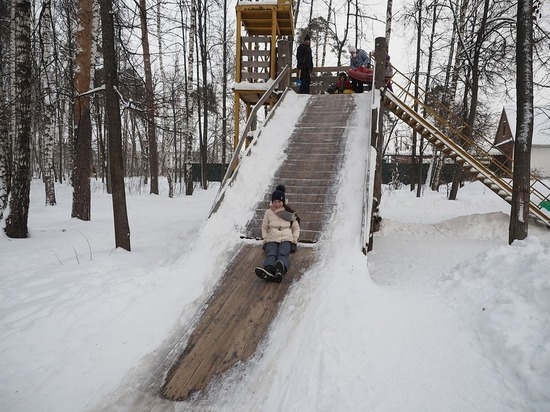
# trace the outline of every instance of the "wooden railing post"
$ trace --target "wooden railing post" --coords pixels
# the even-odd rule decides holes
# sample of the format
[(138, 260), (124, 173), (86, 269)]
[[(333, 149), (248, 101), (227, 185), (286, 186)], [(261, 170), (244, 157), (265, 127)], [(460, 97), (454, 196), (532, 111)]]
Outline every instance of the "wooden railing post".
[[(285, 39), (280, 39), (277, 43), (277, 77), (284, 68), (291, 65), (290, 59), (291, 57), (290, 42)], [(290, 71), (288, 71), (288, 75), (281, 79), (279, 86), (279, 89), (283, 90), (290, 86)]]
[(375, 40), (375, 89), (382, 89), (385, 85), (385, 78), (384, 74), (385, 70), (385, 60), (387, 53), (387, 43), (385, 37), (377, 37)]

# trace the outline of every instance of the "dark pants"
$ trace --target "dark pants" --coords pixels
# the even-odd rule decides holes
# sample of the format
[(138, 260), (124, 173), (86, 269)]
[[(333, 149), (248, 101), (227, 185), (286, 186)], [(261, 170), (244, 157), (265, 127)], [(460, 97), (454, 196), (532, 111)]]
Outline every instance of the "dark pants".
[(299, 90), (300, 94), (308, 94), (310, 93), (311, 73), (311, 69), (301, 69), (300, 73), (300, 77), (301, 83)]
[(273, 242), (267, 242), (265, 247), (266, 255), (264, 262), (264, 268), (267, 266), (275, 266), (275, 261), (280, 260), (288, 271), (289, 265), (289, 257), (291, 250), (291, 242), (286, 241), (281, 243)]
[(355, 79), (352, 79), (352, 84), (353, 90), (357, 93), (363, 93), (364, 89), (364, 83)]

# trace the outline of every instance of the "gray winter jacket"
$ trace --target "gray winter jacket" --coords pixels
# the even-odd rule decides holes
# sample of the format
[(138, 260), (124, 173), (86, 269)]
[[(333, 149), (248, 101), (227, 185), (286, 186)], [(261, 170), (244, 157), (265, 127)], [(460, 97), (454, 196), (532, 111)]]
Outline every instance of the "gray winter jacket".
[(350, 68), (366, 67), (370, 66), (370, 59), (368, 54), (362, 49), (357, 49), (355, 56), (352, 57), (350, 61)]

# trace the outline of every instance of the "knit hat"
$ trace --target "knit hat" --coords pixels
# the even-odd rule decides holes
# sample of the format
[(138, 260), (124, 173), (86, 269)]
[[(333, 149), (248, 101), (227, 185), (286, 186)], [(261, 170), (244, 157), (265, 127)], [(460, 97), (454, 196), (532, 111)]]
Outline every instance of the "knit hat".
[(350, 53), (354, 53), (356, 52), (356, 48), (352, 45), (348, 45), (348, 50)]
[(275, 188), (277, 189), (272, 193), (271, 200), (271, 201), (278, 200), (279, 200), (284, 203), (285, 201), (285, 189), (284, 185), (279, 185)]
[(306, 34), (304, 38), (304, 42), (307, 41), (311, 40), (310, 39), (310, 35), (308, 34)]

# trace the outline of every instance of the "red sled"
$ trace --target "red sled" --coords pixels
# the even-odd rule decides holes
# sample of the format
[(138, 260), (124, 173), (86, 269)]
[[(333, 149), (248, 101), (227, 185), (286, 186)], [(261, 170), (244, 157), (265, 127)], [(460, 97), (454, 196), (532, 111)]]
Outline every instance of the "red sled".
[(360, 82), (365, 83), (372, 83), (373, 77), (373, 69), (368, 68), (364, 67), (360, 67), (356, 68), (350, 69), (348, 71), (348, 75), (352, 78)]
[[(372, 83), (374, 70), (370, 68), (362, 67), (357, 68), (349, 69), (347, 74), (352, 78), (360, 82), (365, 83)], [(390, 81), (392, 76), (384, 77), (386, 82)]]

